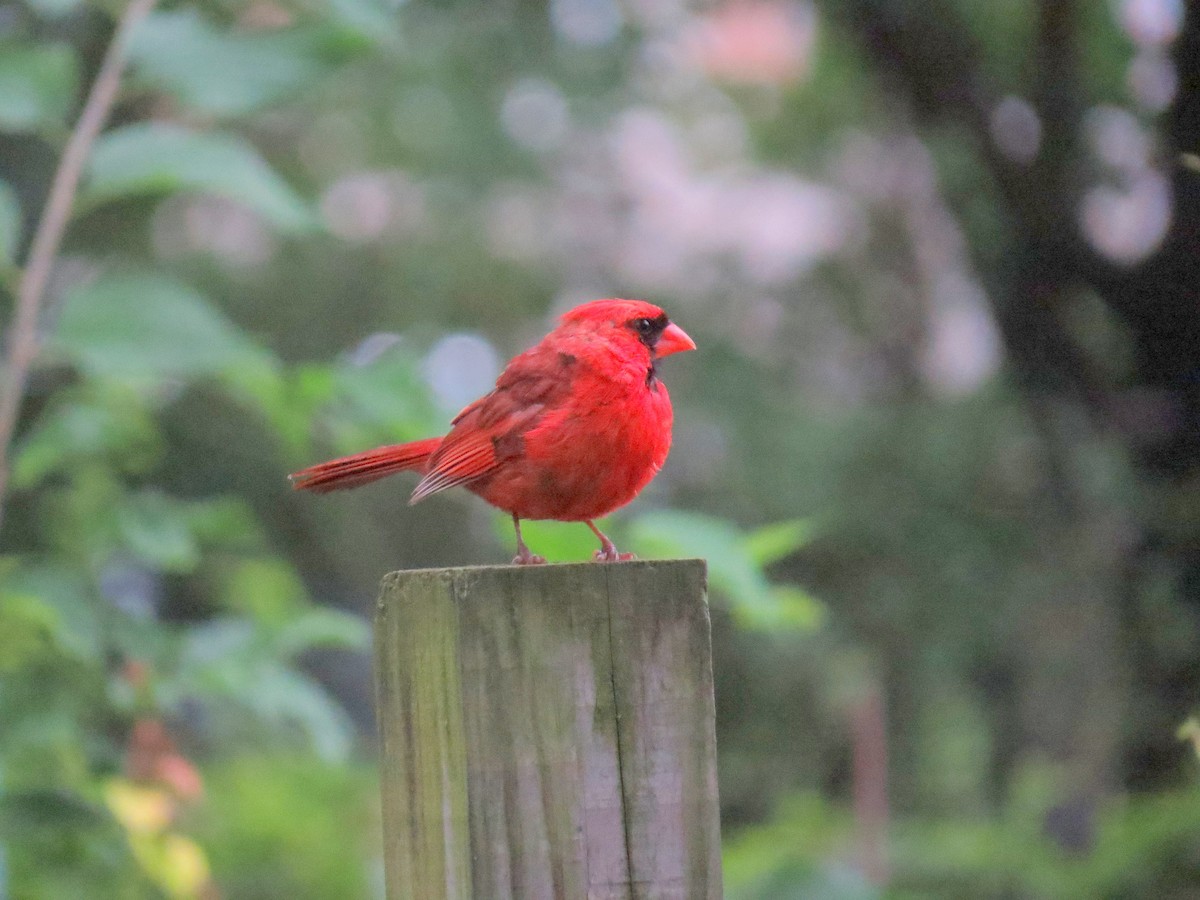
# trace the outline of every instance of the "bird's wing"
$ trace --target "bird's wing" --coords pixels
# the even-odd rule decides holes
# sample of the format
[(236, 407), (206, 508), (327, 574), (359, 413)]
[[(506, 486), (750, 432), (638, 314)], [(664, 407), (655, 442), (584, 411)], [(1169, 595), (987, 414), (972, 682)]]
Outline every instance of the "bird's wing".
[(437, 492), (472, 481), (491, 472), (497, 464), (496, 450), (492, 438), (485, 432), (475, 430), (464, 434), (451, 441), (454, 431), (445, 438), (431, 462), (431, 467), (415, 488), (409, 502), (414, 504)]
[(536, 425), (548, 410), (556, 407), (569, 393), (577, 361), (573, 356), (548, 349), (539, 345), (515, 358), (497, 380), (495, 389), (467, 407), (454, 418), (452, 428), (430, 460), (428, 470), (413, 492), (410, 503), (415, 503), (443, 490), (474, 481), (493, 472), (507, 460), (520, 457), (524, 452), (524, 434)]

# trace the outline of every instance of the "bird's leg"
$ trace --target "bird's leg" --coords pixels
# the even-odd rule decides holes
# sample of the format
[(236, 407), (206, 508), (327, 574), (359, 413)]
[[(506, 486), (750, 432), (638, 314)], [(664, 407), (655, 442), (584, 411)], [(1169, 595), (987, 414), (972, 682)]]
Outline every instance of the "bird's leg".
[(635, 559), (635, 555), (631, 553), (619, 553), (613, 542), (596, 527), (592, 521), (588, 520), (586, 524), (601, 541), (601, 549), (595, 552), (594, 559), (598, 561), (625, 561)]
[(512, 562), (517, 565), (542, 564), (546, 563), (545, 558), (531, 553), (523, 540), (521, 533), (518, 516), (514, 513), (512, 517), (516, 534), (518, 551)]

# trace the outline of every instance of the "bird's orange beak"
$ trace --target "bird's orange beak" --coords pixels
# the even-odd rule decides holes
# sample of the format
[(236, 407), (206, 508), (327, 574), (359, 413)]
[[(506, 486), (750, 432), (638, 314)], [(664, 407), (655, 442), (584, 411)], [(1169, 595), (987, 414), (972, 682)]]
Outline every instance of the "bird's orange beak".
[(695, 350), (697, 344), (680, 328), (671, 322), (662, 332), (654, 346), (655, 355), (660, 358), (679, 352)]

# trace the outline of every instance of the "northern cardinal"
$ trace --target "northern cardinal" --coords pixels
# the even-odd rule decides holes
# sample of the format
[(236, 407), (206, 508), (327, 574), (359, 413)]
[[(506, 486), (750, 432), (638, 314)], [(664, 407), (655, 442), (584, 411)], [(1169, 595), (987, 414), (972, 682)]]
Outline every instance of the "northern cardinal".
[(397, 472), (414, 470), (423, 474), (410, 499), (410, 505), (459, 484), (512, 515), (517, 541), (516, 565), (546, 562), (529, 551), (521, 536), (520, 519), (547, 519), (585, 522), (602, 543), (594, 558), (609, 561), (633, 558), (620, 552), (592, 521), (630, 502), (662, 467), (670, 448), (673, 413), (668, 391), (658, 378), (657, 361), (670, 354), (695, 349), (695, 342), (658, 307), (640, 300), (607, 299), (581, 304), (563, 315), (559, 324), (535, 346), (511, 360), (497, 380), (493, 390), (458, 413), (447, 436), (381, 447), (306, 468), (289, 476), (294, 488), (321, 492), (356, 487)]

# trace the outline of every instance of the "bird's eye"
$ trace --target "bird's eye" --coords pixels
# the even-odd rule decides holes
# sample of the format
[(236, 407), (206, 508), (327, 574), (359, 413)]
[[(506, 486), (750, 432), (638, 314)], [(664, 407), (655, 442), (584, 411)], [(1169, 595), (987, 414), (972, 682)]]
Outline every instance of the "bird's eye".
[(627, 320), (625, 326), (634, 332), (642, 343), (648, 347), (653, 348), (659, 337), (668, 324), (665, 314), (655, 318), (647, 317), (640, 317)]

